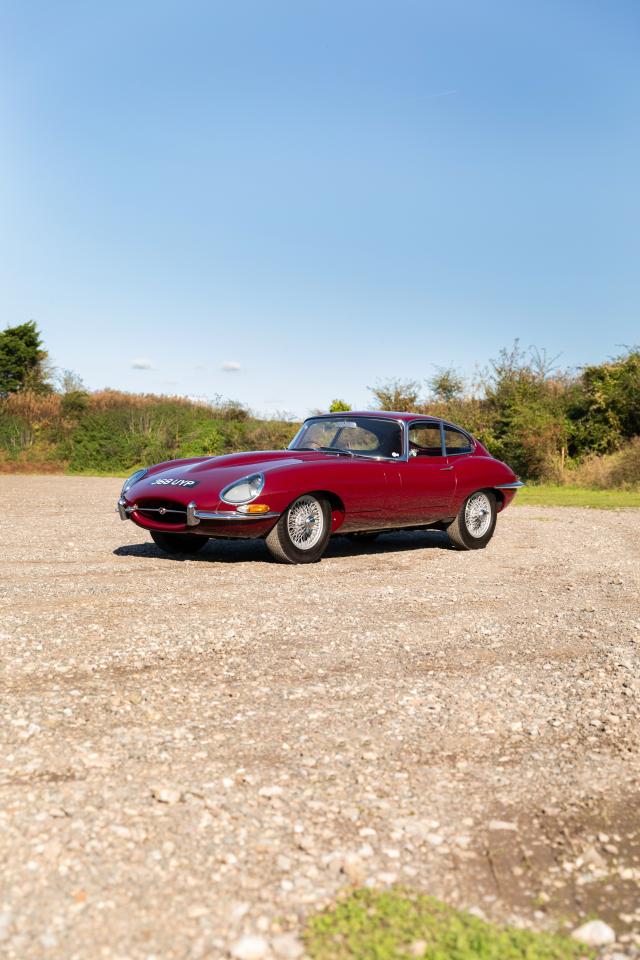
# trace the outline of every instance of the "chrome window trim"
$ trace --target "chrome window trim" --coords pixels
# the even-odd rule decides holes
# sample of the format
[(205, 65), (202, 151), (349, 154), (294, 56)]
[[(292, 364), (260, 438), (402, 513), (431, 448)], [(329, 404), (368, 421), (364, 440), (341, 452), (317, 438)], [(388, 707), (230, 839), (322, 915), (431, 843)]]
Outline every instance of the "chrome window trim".
[[(375, 420), (395, 423), (399, 425), (401, 429), (401, 436), (404, 436), (403, 443), (403, 453), (398, 457), (393, 457), (371, 456), (364, 453), (358, 453), (354, 455), (354, 459), (365, 459), (375, 461), (396, 463), (408, 460), (408, 448), (407, 431), (403, 429), (405, 425), (405, 421), (391, 417), (383, 417), (372, 415), (363, 416), (356, 413), (352, 419), (355, 418), (362, 420)], [(325, 419), (339, 419), (339, 416), (335, 414), (320, 414), (320, 415), (309, 417), (304, 420), (301, 427), (296, 436), (308, 422), (317, 421)], [(287, 450), (295, 450), (300, 448), (288, 446)], [(345, 411), (343, 416), (346, 418), (349, 412)], [(329, 451), (317, 451), (326, 453)]]

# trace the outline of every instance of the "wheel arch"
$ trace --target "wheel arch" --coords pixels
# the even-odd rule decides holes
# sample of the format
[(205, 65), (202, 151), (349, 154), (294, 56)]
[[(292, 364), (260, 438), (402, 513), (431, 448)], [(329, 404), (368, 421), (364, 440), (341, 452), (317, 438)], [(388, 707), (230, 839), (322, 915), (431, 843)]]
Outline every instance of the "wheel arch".
[(496, 502), (496, 509), (498, 513), (502, 510), (506, 502), (504, 492), (498, 488), (489, 484), (479, 485), (466, 485), (464, 489), (459, 489), (452, 505), (455, 510), (458, 511), (468, 498), (476, 493), (484, 492), (492, 494)]
[(344, 521), (346, 516), (346, 509), (343, 501), (340, 496), (333, 491), (321, 488), (319, 489), (311, 489), (297, 495), (291, 502), (292, 504), (299, 496), (308, 495), (327, 500), (330, 505), (332, 514), (331, 531), (333, 533), (337, 531)]
[(500, 489), (489, 484), (473, 489), (466, 493), (461, 503), (465, 503), (466, 499), (476, 493), (488, 493), (492, 494), (496, 502), (496, 511), (500, 513), (505, 503), (505, 499), (504, 492)]
[(500, 512), (503, 508), (505, 504), (505, 498), (504, 493), (501, 489), (494, 487), (487, 487), (486, 490), (492, 493), (495, 498), (496, 502), (497, 512)]

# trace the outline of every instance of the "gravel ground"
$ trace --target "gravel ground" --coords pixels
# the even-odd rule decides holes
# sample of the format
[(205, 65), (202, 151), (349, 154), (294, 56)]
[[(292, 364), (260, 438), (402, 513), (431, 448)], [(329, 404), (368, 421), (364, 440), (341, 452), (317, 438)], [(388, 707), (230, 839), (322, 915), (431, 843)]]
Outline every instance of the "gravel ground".
[(496, 536), (485, 552), (457, 553), (438, 532), (389, 535), (364, 548), (337, 537), (320, 565), (286, 568), (270, 561), (263, 543), (213, 543), (194, 561), (162, 557), (145, 533), (113, 513), (120, 483), (109, 478), (0, 477), (5, 508), (2, 513), (0, 803), (0, 956), (19, 959), (299, 958), (303, 919), (348, 884), (409, 884), (489, 917), (543, 929), (599, 916), (617, 931), (613, 956), (640, 956), (639, 696), (640, 688), (640, 513), (513, 507), (499, 518)]

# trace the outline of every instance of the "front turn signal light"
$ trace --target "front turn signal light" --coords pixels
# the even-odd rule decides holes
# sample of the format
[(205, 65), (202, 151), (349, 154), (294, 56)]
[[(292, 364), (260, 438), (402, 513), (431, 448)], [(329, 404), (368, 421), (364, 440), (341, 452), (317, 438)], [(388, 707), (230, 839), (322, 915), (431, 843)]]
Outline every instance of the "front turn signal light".
[(249, 503), (237, 507), (237, 511), (244, 514), (257, 515), (264, 514), (269, 512), (269, 507), (267, 504), (259, 503)]

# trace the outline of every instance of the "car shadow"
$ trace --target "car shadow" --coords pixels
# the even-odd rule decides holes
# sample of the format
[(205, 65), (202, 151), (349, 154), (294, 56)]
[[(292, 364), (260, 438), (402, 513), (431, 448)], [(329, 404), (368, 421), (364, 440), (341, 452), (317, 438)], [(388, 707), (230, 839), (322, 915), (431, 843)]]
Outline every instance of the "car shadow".
[[(240, 562), (273, 562), (264, 542), (260, 540), (212, 540), (195, 556), (165, 554), (152, 542), (124, 545), (113, 550), (114, 555), (122, 557), (153, 558), (176, 562), (190, 561), (195, 562), (235, 563)], [(341, 535), (332, 536), (323, 558), (355, 557), (361, 555), (380, 555), (428, 549), (454, 550), (446, 533), (436, 530), (393, 532), (382, 534), (372, 542), (360, 542)]]
[(394, 531), (380, 535), (372, 542), (352, 540), (346, 536), (337, 535), (332, 538), (324, 556), (351, 556), (363, 554), (373, 554), (402, 552), (427, 549), (453, 549), (451, 542), (446, 532), (433, 529), (428, 530)]

